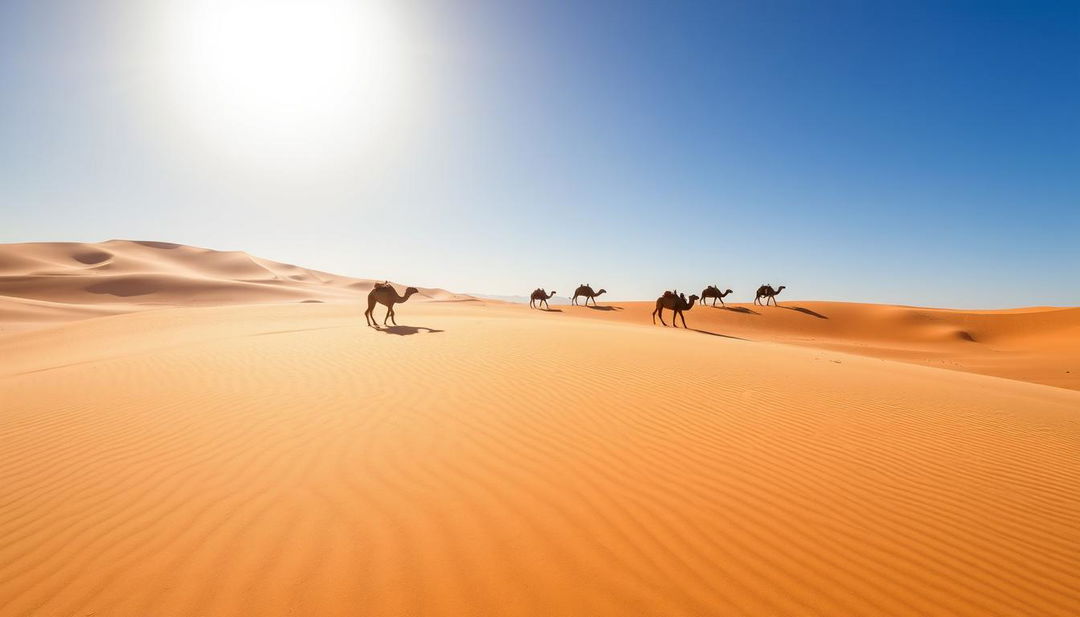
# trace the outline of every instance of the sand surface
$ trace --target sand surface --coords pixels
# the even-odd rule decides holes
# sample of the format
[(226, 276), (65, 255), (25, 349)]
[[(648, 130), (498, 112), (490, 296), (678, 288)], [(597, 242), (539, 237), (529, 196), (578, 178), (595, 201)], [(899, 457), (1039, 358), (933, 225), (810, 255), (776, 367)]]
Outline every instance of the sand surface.
[[(346, 277), (256, 257), (241, 251), (222, 251), (164, 242), (115, 240), (99, 243), (42, 243), (0, 244), (0, 333), (28, 329), (89, 317), (176, 306), (216, 306), (236, 304), (299, 302), (355, 302), (364, 297), (376, 281)], [(439, 289), (421, 288), (416, 300), (459, 300), (468, 298)]]
[[(366, 328), (354, 279), (235, 284), (225, 271), (199, 266), (171, 273), (199, 290), (230, 285), (229, 306), (213, 306), (212, 297), (186, 307), (151, 265), (103, 278), (138, 277), (159, 287), (150, 294), (85, 301), (87, 280), (66, 286), (31, 280), (4, 315), (9, 331), (0, 335), (0, 615), (1080, 615), (1080, 393), (1060, 362), (1076, 360), (1076, 309), (969, 312), (793, 301), (802, 310), (750, 307), (756, 313), (697, 307), (686, 314), (690, 326), (711, 334), (648, 326), (649, 303), (543, 312), (495, 302), (412, 302), (398, 307), (398, 328)], [(35, 275), (10, 257), (1, 263), (19, 277), (62, 277), (62, 254)]]

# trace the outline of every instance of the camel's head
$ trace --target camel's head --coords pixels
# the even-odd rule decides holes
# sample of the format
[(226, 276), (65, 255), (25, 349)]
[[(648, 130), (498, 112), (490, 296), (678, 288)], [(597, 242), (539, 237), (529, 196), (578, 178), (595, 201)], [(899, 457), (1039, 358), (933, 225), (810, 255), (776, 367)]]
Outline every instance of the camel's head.
[(594, 295), (600, 295), (606, 293), (606, 289), (601, 289)]
[(689, 302), (692, 303), (700, 299), (698, 295), (694, 294), (692, 294), (689, 298)]
[(780, 293), (781, 291), (785, 289), (785, 286), (781, 285), (780, 287), (776, 289), (776, 293)]
[(406, 290), (404, 295), (407, 297), (412, 295), (418, 293), (418, 289), (414, 287), (408, 287)]
[(732, 289), (728, 288), (724, 293), (725, 293), (725, 295), (733, 293)]

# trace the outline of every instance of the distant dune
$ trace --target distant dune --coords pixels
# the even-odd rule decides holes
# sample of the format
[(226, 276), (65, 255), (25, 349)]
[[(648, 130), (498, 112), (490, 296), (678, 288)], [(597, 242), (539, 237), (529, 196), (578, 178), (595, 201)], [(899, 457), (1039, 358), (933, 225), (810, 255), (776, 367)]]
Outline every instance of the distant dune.
[[(367, 293), (375, 281), (341, 276), (259, 258), (240, 251), (221, 251), (162, 242), (114, 240), (101, 243), (36, 243), (0, 245), (0, 326), (7, 330), (27, 328), (74, 319), (170, 306), (201, 306), (293, 302), (355, 302)], [(419, 300), (460, 300), (469, 298), (440, 289), (420, 289)]]
[[(981, 373), (1080, 390), (1080, 308), (1039, 307), (1002, 310), (955, 310), (855, 303), (783, 300), (778, 307), (728, 303), (726, 307), (696, 306), (685, 314), (688, 326), (707, 333), (758, 341), (779, 342), (841, 351), (944, 368)], [(651, 324), (652, 302), (630, 302), (597, 308), (561, 307), (566, 315), (628, 323)], [(671, 325), (669, 310), (663, 318)]]
[[(782, 307), (696, 307), (685, 315), (693, 331), (652, 326), (648, 302), (538, 310), (497, 301), (409, 302), (397, 308), (397, 327), (366, 327), (360, 304), (370, 283), (230, 253), (144, 242), (0, 246), (6, 326), (19, 328), (0, 334), (0, 615), (261, 615), (465, 615), (1074, 616), (1080, 613), (1080, 408), (1077, 309), (969, 311), (781, 300)], [(440, 290), (426, 290), (433, 299), (469, 299)]]

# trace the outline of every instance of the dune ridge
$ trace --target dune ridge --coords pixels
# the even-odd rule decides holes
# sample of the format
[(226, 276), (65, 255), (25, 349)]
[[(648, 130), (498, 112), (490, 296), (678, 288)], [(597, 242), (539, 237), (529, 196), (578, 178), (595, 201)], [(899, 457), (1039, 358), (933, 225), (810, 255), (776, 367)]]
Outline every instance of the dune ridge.
[[(171, 306), (247, 304), (293, 302), (355, 302), (370, 290), (375, 280), (346, 277), (256, 257), (241, 251), (222, 251), (164, 242), (112, 240), (99, 243), (32, 243), (0, 245), (0, 324), (6, 330), (25, 329), (98, 315), (114, 314)], [(471, 298), (436, 288), (421, 288), (418, 300), (467, 300)]]
[(0, 514), (0, 614), (217, 615), (585, 614), (602, 615), (1074, 615), (1080, 597), (1080, 392), (821, 350), (649, 328), (615, 319), (572, 319), (501, 304), (426, 303), (399, 310), (399, 330), (367, 329), (353, 306), (322, 304), (173, 308), (86, 320), (2, 337), (0, 473), (6, 496)]
[[(700, 332), (764, 342), (775, 342), (833, 350), (936, 367), (997, 376), (1065, 388), (1080, 390), (1080, 307), (1037, 307), (997, 310), (963, 310), (837, 302), (785, 300), (779, 307), (727, 302), (727, 306), (696, 306), (685, 314), (689, 327)], [(652, 326), (653, 302), (625, 302), (594, 308), (560, 307), (563, 315)], [(670, 311), (664, 319), (670, 324)]]
[[(360, 306), (375, 280), (346, 277), (256, 257), (240, 251), (220, 251), (164, 242), (114, 240), (101, 243), (35, 243), (0, 245), (0, 334), (35, 329), (82, 319), (169, 307), (283, 303), (345, 303)], [(1080, 390), (1080, 308), (1036, 307), (1000, 310), (963, 310), (784, 299), (778, 307), (732, 303), (719, 307), (698, 305), (688, 313), (690, 326), (708, 334), (815, 347)], [(552, 300), (562, 317), (584, 317), (649, 326), (652, 302), (601, 303), (599, 307), (570, 307)], [(479, 298), (435, 288), (422, 288), (412, 302), (433, 301), (501, 304), (500, 300)]]

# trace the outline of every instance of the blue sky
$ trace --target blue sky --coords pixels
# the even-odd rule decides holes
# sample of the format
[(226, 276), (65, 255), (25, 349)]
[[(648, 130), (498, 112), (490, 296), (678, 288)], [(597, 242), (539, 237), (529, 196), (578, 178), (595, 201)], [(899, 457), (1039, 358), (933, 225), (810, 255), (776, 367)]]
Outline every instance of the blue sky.
[[(971, 307), (1080, 305), (1080, 4), (1027, 2), (388, 2), (399, 44), (393, 70), (409, 79), (410, 89), (385, 90), (392, 118), (359, 106), (332, 124), (333, 141), (304, 141), (303, 133), (260, 136), (258, 150), (235, 149), (229, 127), (177, 115), (177, 100), (202, 96), (198, 90), (169, 90), (173, 66), (156, 44), (164, 5), (182, 11), (183, 2), (28, 2), (0, 1), (0, 242), (153, 239), (230, 249), (345, 274), (494, 294), (521, 294), (539, 286), (566, 292), (581, 281), (605, 287), (615, 299), (648, 299), (664, 288), (699, 289), (709, 282), (733, 288), (744, 301), (762, 281), (787, 285), (792, 298)], [(218, 139), (195, 143), (189, 134), (209, 127)]]

